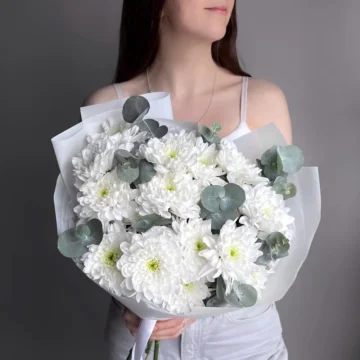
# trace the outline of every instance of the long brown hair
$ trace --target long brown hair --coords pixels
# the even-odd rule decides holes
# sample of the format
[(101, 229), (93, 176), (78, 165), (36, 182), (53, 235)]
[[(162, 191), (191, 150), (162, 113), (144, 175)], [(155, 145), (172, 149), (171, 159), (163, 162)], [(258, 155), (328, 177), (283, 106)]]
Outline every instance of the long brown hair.
[[(146, 71), (147, 67), (151, 65), (157, 54), (159, 47), (159, 30), (161, 14), (166, 0), (124, 0), (123, 4), (119, 40), (119, 53), (115, 76), (112, 82), (117, 83), (127, 81)], [(235, 75), (246, 76), (252, 77), (241, 68), (237, 54), (236, 47), (237, 28), (236, 11), (236, 6), (234, 6), (226, 31), (225, 37), (212, 43), (212, 56), (215, 62), (220, 66), (228, 70)]]

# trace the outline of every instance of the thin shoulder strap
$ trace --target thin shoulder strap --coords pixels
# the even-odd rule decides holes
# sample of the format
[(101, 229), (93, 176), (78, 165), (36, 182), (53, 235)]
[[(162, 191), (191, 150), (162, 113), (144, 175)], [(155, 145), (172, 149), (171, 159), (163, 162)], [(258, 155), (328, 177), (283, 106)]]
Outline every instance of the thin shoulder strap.
[(120, 99), (122, 96), (122, 92), (119, 84), (113, 84), (114, 87), (117, 94), (118, 99)]
[(247, 76), (243, 76), (242, 88), (241, 99), (241, 110), (240, 123), (246, 123), (246, 114), (247, 98), (248, 82), (248, 78)]

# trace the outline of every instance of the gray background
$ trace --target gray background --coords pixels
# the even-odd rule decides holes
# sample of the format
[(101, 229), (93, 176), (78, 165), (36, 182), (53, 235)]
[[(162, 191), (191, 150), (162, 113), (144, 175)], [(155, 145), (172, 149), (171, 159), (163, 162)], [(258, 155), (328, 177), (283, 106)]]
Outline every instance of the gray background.
[[(60, 256), (56, 249), (56, 235), (52, 196), (58, 170), (50, 141), (51, 137), (79, 121), (79, 108), (86, 94), (111, 81), (117, 56), (117, 36), (122, 2), (113, 0), (37, 1), (1, 2), (0, 21), (1, 52), (0, 61), (1, 119), (2, 123), (1, 156), (1, 207), (2, 211), (1, 266), (1, 335), (0, 358), (5, 359), (104, 359), (103, 332), (109, 298), (106, 293), (86, 279), (71, 263)], [(359, 186), (360, 58), (360, 2), (356, 0), (253, 0), (238, 2), (239, 29), (238, 48), (247, 69), (254, 77), (262, 77), (277, 83), (286, 93), (293, 124), (294, 142), (304, 149), (308, 165), (320, 166), (323, 206), (322, 221), (309, 256), (292, 289), (278, 305), (291, 360), (340, 359), (360, 359), (359, 272), (360, 268), (358, 257), (360, 246)]]

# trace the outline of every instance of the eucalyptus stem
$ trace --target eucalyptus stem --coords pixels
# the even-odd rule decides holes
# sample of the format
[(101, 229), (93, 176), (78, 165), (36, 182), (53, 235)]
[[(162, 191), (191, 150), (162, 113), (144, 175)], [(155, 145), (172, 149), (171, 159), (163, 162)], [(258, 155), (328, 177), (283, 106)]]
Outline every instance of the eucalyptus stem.
[(145, 360), (148, 360), (152, 347), (153, 343), (153, 341), (149, 340), (147, 346), (146, 351), (145, 349), (146, 356)]
[(158, 360), (159, 354), (160, 342), (159, 340), (155, 340), (155, 344), (154, 355), (153, 360)]
[(128, 355), (126, 360), (131, 360), (132, 358), (132, 352), (133, 348), (131, 348)]

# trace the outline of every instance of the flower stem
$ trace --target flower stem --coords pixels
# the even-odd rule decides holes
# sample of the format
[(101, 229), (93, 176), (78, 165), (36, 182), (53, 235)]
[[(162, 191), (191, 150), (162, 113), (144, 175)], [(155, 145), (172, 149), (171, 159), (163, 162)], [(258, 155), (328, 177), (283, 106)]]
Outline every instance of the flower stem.
[(128, 356), (126, 360), (131, 360), (132, 358), (132, 352), (133, 348), (131, 348), (129, 352)]
[(159, 340), (155, 340), (155, 347), (153, 360), (158, 360), (159, 354), (160, 342)]
[(147, 346), (146, 351), (145, 349), (146, 356), (145, 360), (148, 360), (152, 347), (153, 343), (153, 341), (149, 340)]

